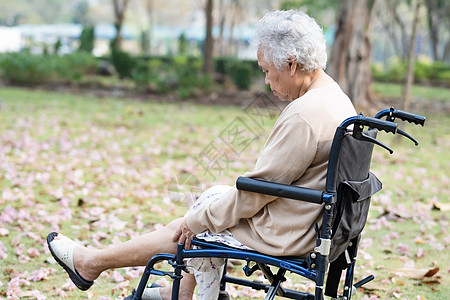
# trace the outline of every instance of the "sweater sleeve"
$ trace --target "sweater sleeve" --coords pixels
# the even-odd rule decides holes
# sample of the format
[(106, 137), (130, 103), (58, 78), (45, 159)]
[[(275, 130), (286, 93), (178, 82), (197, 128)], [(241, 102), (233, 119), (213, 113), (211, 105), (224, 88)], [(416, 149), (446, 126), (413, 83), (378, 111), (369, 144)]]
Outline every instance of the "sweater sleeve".
[[(253, 171), (245, 173), (243, 176), (286, 184), (291, 184), (300, 178), (313, 161), (317, 151), (317, 139), (312, 129), (308, 123), (297, 114), (292, 114), (281, 121), (276, 123), (268, 139), (259, 156)], [(216, 233), (235, 226), (241, 219), (250, 218), (256, 214), (261, 210), (269, 203), (277, 199), (277, 197), (238, 190), (234, 187), (217, 200), (204, 207), (197, 210), (188, 212), (185, 216), (189, 227), (194, 233), (199, 233), (208, 229)]]

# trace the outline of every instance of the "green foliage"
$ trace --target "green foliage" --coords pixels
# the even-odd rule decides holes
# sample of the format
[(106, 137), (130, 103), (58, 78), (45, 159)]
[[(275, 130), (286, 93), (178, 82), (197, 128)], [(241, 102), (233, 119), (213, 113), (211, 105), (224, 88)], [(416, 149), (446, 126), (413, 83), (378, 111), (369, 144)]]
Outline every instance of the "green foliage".
[(171, 87), (175, 85), (176, 80), (176, 76), (173, 70), (169, 68), (167, 63), (162, 60), (156, 59), (150, 59), (146, 61), (140, 61), (132, 78), (136, 83), (138, 87), (143, 88), (147, 88), (154, 91), (161, 93), (165, 93), (169, 92)]
[(230, 61), (234, 60), (233, 58), (229, 57), (219, 57), (214, 59), (214, 69), (216, 73), (222, 74), (226, 74), (227, 72), (227, 66), (230, 62)]
[(238, 89), (243, 90), (249, 89), (251, 85), (253, 76), (252, 69), (252, 68), (248, 63), (237, 60), (234, 61), (229, 63), (228, 70), (229, 68), (229, 73), (234, 83)]
[(178, 39), (178, 54), (181, 55), (187, 55), (188, 53), (189, 44), (184, 33), (185, 32), (181, 33)]
[(94, 72), (96, 67), (96, 61), (94, 57), (87, 53), (75, 53), (62, 56), (54, 55), (34, 55), (28, 52), (21, 52), (17, 53), (7, 53), (0, 56), (0, 71), (2, 78), (13, 84), (24, 85), (34, 85), (72, 81), (76, 81), (81, 80), (82, 76)]
[(54, 54), (58, 54), (61, 47), (62, 47), (62, 43), (60, 39), (59, 39), (55, 42), (54, 47)]
[[(449, 76), (450, 72), (450, 65), (442, 62), (433, 62), (424, 58), (422, 58), (414, 62), (414, 77), (416, 82), (430, 82), (439, 83), (450, 86)], [(406, 61), (394, 58), (385, 66), (378, 64), (372, 64), (372, 75), (375, 80), (400, 83), (405, 81), (406, 75), (406, 70), (407, 68)]]
[(79, 50), (81, 51), (85, 51), (91, 54), (94, 47), (95, 40), (94, 29), (94, 27), (92, 26), (84, 26), (80, 36), (80, 43)]
[(148, 54), (150, 51), (150, 43), (149, 32), (146, 30), (145, 30), (141, 32), (140, 39), (141, 52), (144, 54)]
[(146, 61), (140, 61), (132, 78), (140, 88), (147, 88), (162, 93), (166, 93), (175, 90), (181, 98), (187, 98), (191, 97), (198, 91), (202, 91), (209, 90), (212, 85), (212, 80), (210, 76), (205, 75), (201, 72), (202, 64), (202, 59), (184, 56), (176, 56), (174, 57), (154, 57), (150, 58)]
[(89, 53), (85, 52), (80, 52), (78, 53), (74, 53), (68, 54), (58, 58), (59, 63), (58, 66), (58, 72), (62, 78), (68, 81), (79, 81), (85, 75), (95, 73), (97, 66), (97, 62), (96, 58)]
[(2, 78), (13, 84), (26, 85), (35, 85), (44, 83), (49, 81), (54, 77), (53, 72), (54, 74), (53, 62), (49, 61), (51, 58), (41, 56), (33, 55), (27, 52), (21, 52), (19, 53), (8, 53), (0, 56), (0, 69)]
[(135, 69), (137, 65), (136, 59), (133, 58), (130, 54), (126, 52), (113, 47), (111, 53), (111, 59), (114, 67), (118, 74), (121, 79), (128, 78), (132, 78), (133, 72)]
[[(329, 17), (324, 17), (328, 11), (337, 12), (340, 1), (318, 0), (283, 0), (280, 4), (280, 10), (289, 10), (291, 9), (304, 11), (304, 12), (317, 19), (318, 21), (321, 20), (321, 23), (326, 21)], [(332, 24), (320, 24), (326, 27)]]

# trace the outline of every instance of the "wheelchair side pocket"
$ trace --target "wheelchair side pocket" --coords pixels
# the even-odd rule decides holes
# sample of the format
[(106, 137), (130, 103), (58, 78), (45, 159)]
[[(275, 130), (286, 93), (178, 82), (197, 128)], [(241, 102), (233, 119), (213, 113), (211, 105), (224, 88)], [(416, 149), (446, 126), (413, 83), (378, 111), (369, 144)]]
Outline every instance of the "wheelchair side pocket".
[(371, 196), (382, 189), (382, 184), (374, 174), (369, 172), (367, 179), (360, 181), (345, 181), (340, 184), (338, 188), (338, 196), (333, 224), (333, 233), (331, 250), (329, 258), (331, 262), (337, 258), (347, 247), (350, 241), (361, 233), (365, 225), (369, 210)]
[(360, 202), (368, 199), (382, 188), (382, 183), (378, 179), (373, 173), (369, 172), (369, 175), (367, 179), (362, 181), (345, 181), (341, 183), (346, 185), (351, 189), (352, 197), (353, 202)]

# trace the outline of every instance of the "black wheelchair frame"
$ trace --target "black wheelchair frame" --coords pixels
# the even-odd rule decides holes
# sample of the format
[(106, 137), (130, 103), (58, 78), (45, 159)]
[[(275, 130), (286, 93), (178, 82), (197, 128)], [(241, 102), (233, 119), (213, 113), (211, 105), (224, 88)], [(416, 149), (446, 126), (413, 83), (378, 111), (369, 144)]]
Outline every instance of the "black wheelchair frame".
[[(325, 191), (316, 190), (242, 177), (237, 178), (236, 187), (240, 190), (271, 195), (319, 204), (323, 204), (324, 209), (322, 227), (319, 229), (316, 223), (317, 241), (314, 251), (305, 258), (291, 257), (277, 257), (249, 250), (236, 249), (222, 244), (203, 241), (196, 238), (192, 243), (200, 249), (184, 249), (184, 244), (178, 244), (177, 254), (159, 253), (149, 260), (132, 299), (140, 300), (150, 275), (167, 276), (173, 279), (172, 300), (178, 299), (182, 271), (189, 272), (184, 259), (203, 257), (216, 257), (241, 260), (245, 261), (244, 272), (247, 277), (260, 269), (270, 284), (231, 277), (226, 274), (226, 264), (221, 282), (221, 293), (218, 299), (228, 299), (225, 288), (227, 282), (266, 291), (266, 299), (272, 299), (277, 296), (293, 299), (323, 299), (325, 295), (340, 299), (350, 299), (357, 288), (373, 279), (373, 274), (353, 284), (353, 276), (359, 238), (367, 217), (371, 195), (381, 188), (381, 184), (369, 171), (373, 145), (378, 145), (392, 153), (392, 149), (375, 138), (378, 131), (398, 133), (410, 139), (417, 145), (417, 141), (405, 132), (397, 128), (396, 118), (416, 124), (424, 125), (425, 117), (392, 108), (376, 113), (374, 118), (360, 115), (346, 119), (337, 129), (332, 143), (327, 174)], [(339, 172), (342, 162), (341, 148), (347, 136), (352, 136), (351, 143), (356, 143), (358, 147), (351, 150), (354, 156), (363, 155), (361, 163), (359, 178), (347, 178)], [(340, 204), (346, 198), (341, 195), (340, 184), (346, 180), (366, 180), (371, 177), (371, 192), (363, 197), (369, 201), (350, 201), (346, 204)], [(297, 274), (315, 282), (315, 294), (282, 288), (281, 283), (286, 280), (285, 275), (287, 271)], [(333, 238), (335, 233), (340, 230), (341, 217), (351, 218), (354, 213), (360, 214), (357, 231), (338, 244)], [(153, 267), (160, 261), (166, 261), (174, 268), (173, 272), (157, 270)], [(337, 294), (340, 276), (346, 268), (346, 273), (342, 296)], [(326, 290), (324, 291), (325, 276), (328, 272)], [(274, 267), (279, 270), (274, 274), (270, 267)], [(354, 189), (348, 189), (347, 193), (354, 194)], [(350, 174), (354, 171), (350, 168)]]

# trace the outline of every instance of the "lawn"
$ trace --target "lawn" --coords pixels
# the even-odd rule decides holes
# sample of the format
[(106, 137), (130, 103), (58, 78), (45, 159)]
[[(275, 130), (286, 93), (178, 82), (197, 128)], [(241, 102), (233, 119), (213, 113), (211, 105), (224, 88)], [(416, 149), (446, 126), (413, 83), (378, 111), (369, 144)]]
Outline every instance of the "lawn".
[[(192, 192), (198, 192), (218, 183), (232, 185), (237, 176), (252, 168), (260, 149), (280, 110), (271, 103), (262, 110), (251, 103), (246, 106), (208, 106), (189, 103), (160, 103), (153, 101), (102, 98), (17, 88), (1, 88), (0, 93), (0, 182), (2, 194), (0, 200), (0, 298), (59, 299), (119, 299), (136, 286), (142, 269), (130, 268), (105, 272), (88, 292), (78, 291), (69, 281), (62, 269), (54, 263), (46, 247), (45, 238), (49, 231), (59, 231), (89, 246), (96, 247), (120, 242), (142, 233), (153, 230), (172, 219), (183, 215), (190, 203), (190, 198), (180, 196)], [(395, 149), (393, 156), (378, 147), (374, 155), (373, 171), (383, 181), (384, 189), (374, 197), (369, 220), (360, 249), (356, 279), (372, 273), (377, 277), (355, 298), (444, 299), (450, 294), (448, 213), (450, 186), (450, 166), (448, 150), (450, 146), (450, 115), (437, 111), (416, 111), (428, 117), (424, 128), (406, 124), (400, 126), (421, 142), (417, 148), (409, 141), (390, 136), (381, 139)], [(289, 275), (288, 287), (311, 289), (310, 285)], [(240, 299), (258, 298), (259, 294), (240, 289), (232, 291)], [(238, 137), (229, 134), (237, 130), (242, 134)], [(237, 266), (233, 272), (242, 273)]]

